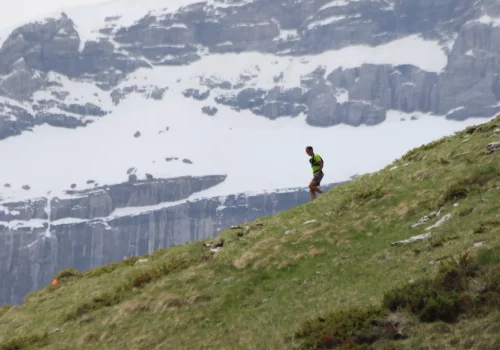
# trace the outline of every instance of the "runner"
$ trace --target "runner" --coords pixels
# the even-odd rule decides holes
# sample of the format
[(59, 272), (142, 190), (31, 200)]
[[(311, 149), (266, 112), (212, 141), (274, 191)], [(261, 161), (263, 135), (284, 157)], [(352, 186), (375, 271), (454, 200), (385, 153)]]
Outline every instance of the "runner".
[(313, 178), (309, 185), (310, 192), (311, 196), (311, 200), (316, 199), (316, 193), (323, 193), (319, 187), (324, 175), (323, 171), (324, 161), (320, 155), (314, 153), (312, 145), (311, 146), (306, 147), (306, 153), (311, 157), (309, 161), (311, 165), (314, 177)]

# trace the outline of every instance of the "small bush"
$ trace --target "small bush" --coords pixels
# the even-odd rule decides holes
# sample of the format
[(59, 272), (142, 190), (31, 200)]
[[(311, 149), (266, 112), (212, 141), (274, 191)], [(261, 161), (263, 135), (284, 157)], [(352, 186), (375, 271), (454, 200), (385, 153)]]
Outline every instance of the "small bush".
[(479, 272), (479, 267), (474, 258), (470, 254), (466, 253), (460, 256), (458, 262), (454, 259), (442, 261), (439, 271), (434, 281), (435, 283), (435, 287), (442, 290), (460, 291), (464, 291), (468, 289), (468, 282), (471, 277), (475, 277)]
[(453, 201), (467, 197), (468, 193), (468, 189), (463, 184), (459, 183), (455, 183), (451, 185), (450, 185), (445, 191), (443, 195), (443, 201), (446, 202)]
[(495, 123), (485, 123), (487, 124), (480, 125), (476, 125), (467, 127), (466, 129), (460, 132), (457, 133), (460, 135), (471, 135), (477, 133), (486, 133), (492, 131), (499, 126)]
[(500, 221), (494, 220), (490, 220), (479, 223), (479, 225), (474, 229), (473, 233), (476, 234), (482, 234), (487, 233), (494, 229), (496, 227), (500, 226)]
[(455, 240), (459, 238), (458, 236), (452, 235), (454, 236), (435, 237), (431, 238), (430, 242), (429, 243), (432, 249), (433, 248), (441, 247), (445, 244), (451, 241)]
[(459, 212), (459, 216), (462, 217), (468, 216), (469, 215), (473, 212), (474, 208), (470, 207), (465, 209), (464, 209)]
[(417, 315), (422, 322), (431, 322), (441, 320), (449, 322), (455, 320), (460, 311), (459, 298), (458, 294), (454, 292), (439, 290), (435, 288), (433, 281), (427, 280), (422, 280), (411, 284), (409, 284), (399, 288), (395, 288), (385, 293), (383, 300), (383, 305), (393, 312), (400, 310), (406, 310)]
[(371, 337), (370, 334), (379, 319), (383, 318), (385, 314), (380, 308), (368, 308), (366, 309), (355, 309), (344, 311), (339, 311), (331, 313), (325, 316), (306, 321), (301, 326), (299, 330), (295, 332), (295, 338), (303, 341), (303, 348), (310, 349), (329, 349), (345, 345), (365, 342), (372, 343), (378, 339), (376, 335)]
[(128, 281), (132, 287), (143, 287), (143, 286), (159, 279), (163, 275), (163, 271), (161, 269), (154, 267), (155, 268), (146, 269), (135, 271), (132, 275), (128, 277)]
[(476, 126), (470, 126), (466, 128), (463, 132), (463, 134), (467, 135), (471, 135), (475, 132), (478, 127)]
[(383, 197), (384, 193), (384, 192), (381, 187), (382, 186), (376, 186), (378, 187), (364, 189), (353, 194), (353, 199), (358, 202), (366, 202), (373, 199), (379, 199)]
[(56, 274), (55, 278), (58, 280), (67, 280), (73, 278), (79, 278), (83, 276), (83, 274), (79, 271), (73, 268), (68, 268), (66, 269), (61, 271)]
[(422, 322), (431, 322), (439, 320), (450, 322), (454, 321), (462, 311), (461, 297), (461, 293), (468, 289), (470, 278), (476, 276), (479, 272), (479, 268), (474, 259), (469, 254), (462, 254), (458, 261), (453, 259), (442, 262), (440, 269), (437, 275), (433, 280), (425, 279), (397, 288), (392, 289), (384, 294), (383, 305), (390, 310), (394, 312), (400, 309), (409, 311), (417, 315)]
[(450, 164), (450, 161), (447, 159), (440, 157), (439, 161), (442, 165), (446, 165)]

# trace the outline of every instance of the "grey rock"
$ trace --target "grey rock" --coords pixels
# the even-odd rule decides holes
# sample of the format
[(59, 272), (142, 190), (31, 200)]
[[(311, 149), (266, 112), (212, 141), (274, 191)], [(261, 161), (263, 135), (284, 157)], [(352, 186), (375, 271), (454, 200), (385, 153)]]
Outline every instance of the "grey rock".
[(150, 97), (151, 98), (155, 100), (162, 100), (165, 92), (169, 88), (156, 88), (151, 92)]
[(107, 114), (107, 112), (103, 111), (100, 107), (95, 105), (91, 103), (87, 103), (84, 105), (73, 104), (67, 105), (60, 105), (60, 108), (65, 111), (77, 114), (84, 116), (97, 116), (101, 117)]
[(136, 131), (134, 134), (135, 139), (136, 138), (139, 138), (141, 135), (140, 131)]
[(70, 94), (69, 92), (65, 91), (52, 91), (51, 94), (53, 96), (60, 100), (65, 100)]
[(186, 164), (192, 164), (194, 163), (190, 160), (188, 159), (183, 159), (182, 162)]
[(491, 153), (495, 151), (500, 150), (500, 142), (494, 142), (489, 144), (488, 144), (486, 149), (487, 151), (487, 153)]
[(110, 17), (105, 17), (105, 21), (107, 22), (119, 20), (122, 17), (120, 16), (108, 16)]
[(337, 111), (338, 104), (336, 99), (329, 87), (325, 86), (317, 86), (309, 91), (308, 96), (308, 115), (306, 120), (308, 124), (318, 126), (329, 126), (338, 124), (342, 121), (343, 113)]
[(416, 242), (422, 241), (428, 239), (431, 235), (431, 233), (424, 233), (426, 234), (422, 234), (411, 237), (410, 238), (405, 240), (397, 241), (391, 243), (392, 246), (399, 246), (409, 244)]
[(22, 189), (26, 190), (30, 190), (32, 188), (28, 185), (24, 185), (23, 184)]
[(201, 92), (197, 89), (190, 89), (192, 88), (185, 90), (183, 93), (184, 96), (188, 98), (191, 97), (195, 99), (200, 101), (205, 100), (210, 96), (210, 90), (209, 90), (202, 92)]
[(202, 78), (200, 82), (200, 84), (206, 86), (211, 89), (215, 89), (218, 88), (224, 90), (228, 90), (232, 89), (233, 86), (231, 82), (226, 81), (220, 82), (211, 78)]
[(201, 109), (203, 113), (209, 115), (209, 116), (213, 116), (217, 114), (218, 110), (216, 107), (205, 106)]
[(137, 175), (133, 174), (131, 174), (130, 176), (129, 174), (128, 180), (129, 178), (129, 182), (134, 182), (138, 180)]

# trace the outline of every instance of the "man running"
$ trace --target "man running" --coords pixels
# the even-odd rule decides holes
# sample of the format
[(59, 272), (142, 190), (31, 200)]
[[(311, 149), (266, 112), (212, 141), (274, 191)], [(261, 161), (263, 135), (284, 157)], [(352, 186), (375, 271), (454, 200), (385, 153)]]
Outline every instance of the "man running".
[(311, 157), (309, 161), (311, 165), (313, 173), (313, 178), (309, 185), (311, 200), (314, 200), (316, 197), (316, 193), (323, 193), (319, 187), (324, 175), (323, 172), (323, 167), (324, 163), (320, 155), (314, 153), (313, 147), (309, 146), (306, 149), (306, 153)]

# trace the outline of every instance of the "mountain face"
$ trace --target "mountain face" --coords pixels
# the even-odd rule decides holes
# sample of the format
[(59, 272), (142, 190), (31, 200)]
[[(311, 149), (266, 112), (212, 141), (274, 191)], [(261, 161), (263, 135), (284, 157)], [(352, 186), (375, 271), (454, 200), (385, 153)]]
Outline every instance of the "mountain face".
[[(19, 303), (27, 293), (49, 282), (55, 272), (69, 266), (85, 269), (171, 245), (215, 235), (220, 229), (281, 211), (309, 200), (303, 188), (311, 177), (303, 147), (311, 143), (326, 160), (326, 181), (332, 184), (348, 179), (351, 175), (378, 169), (405, 151), (500, 112), (500, 4), (494, 0), (329, 1), (264, 0), (150, 1), (129, 8), (118, 2), (71, 10), (18, 28), (2, 37), (0, 52), (0, 161), (3, 166), (0, 182), (0, 275), (0, 303)], [(296, 188), (287, 192), (274, 192), (280, 188)]]
[[(206, 100), (209, 108), (222, 105), (272, 119), (297, 116), (305, 112), (307, 124), (317, 126), (379, 124), (385, 120), (387, 110), (430, 112), (459, 120), (472, 116), (490, 116), (499, 110), (500, 82), (497, 74), (499, 47), (496, 43), (500, 30), (500, 5), (494, 0), (472, 2), (464, 0), (444, 0), (437, 4), (427, 1), (286, 1), (189, 1), (176, 12), (153, 11), (129, 26), (121, 26), (119, 15), (104, 18), (100, 27), (96, 26), (93, 40), (86, 41), (73, 20), (65, 14), (58, 18), (28, 24), (13, 31), (0, 48), (0, 92), (2, 99), (0, 137), (5, 138), (22, 133), (41, 123), (71, 128), (82, 127), (111, 112), (112, 108), (90, 97), (74, 101), (72, 92), (59, 76), (79, 82), (90, 82), (101, 90), (101, 99), (110, 100), (115, 106), (130, 93), (144, 93), (148, 98), (161, 99), (167, 86), (132, 86), (120, 89), (120, 84), (140, 69), (152, 70), (156, 67), (190, 65), (204, 60), (207, 56), (231, 53), (256, 53), (272, 55), (268, 63), (277, 65), (271, 82), (264, 80), (257, 63), (253, 72), (239, 71), (238, 79), (218, 81), (201, 73), (199, 81), (185, 91), (185, 97)], [(362, 57), (366, 62), (347, 68), (328, 69), (328, 61), (324, 60), (325, 67), (312, 63), (332, 50), (341, 50), (354, 45), (386, 46), (386, 56), (402, 54), (389, 45), (399, 39), (415, 34), (443, 49), (444, 61), (420, 65), (415, 63), (435, 59), (414, 47), (415, 62), (392, 64), (372, 64), (369, 57)], [(292, 81), (289, 70), (281, 61), (290, 61), (292, 65), (304, 64), (309, 72)]]

